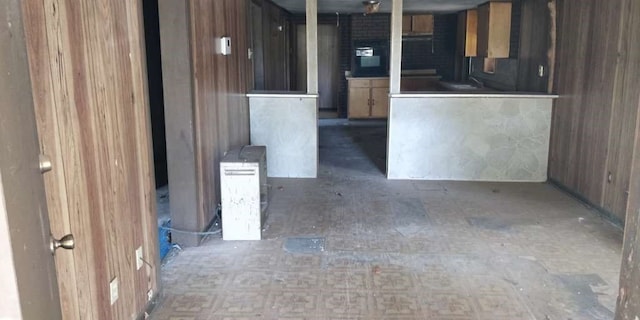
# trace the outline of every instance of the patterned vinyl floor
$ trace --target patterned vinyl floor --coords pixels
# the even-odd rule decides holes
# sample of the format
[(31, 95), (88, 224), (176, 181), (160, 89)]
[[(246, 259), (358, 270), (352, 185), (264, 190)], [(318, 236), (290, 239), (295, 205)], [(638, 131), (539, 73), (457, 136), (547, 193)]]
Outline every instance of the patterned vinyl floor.
[[(488, 320), (510, 319), (612, 319), (615, 305), (621, 256), (622, 230), (603, 220), (591, 209), (548, 184), (405, 181), (388, 181), (383, 176), (385, 133), (384, 123), (327, 121), (320, 128), (320, 177), (316, 179), (271, 179), (270, 210), (261, 242), (227, 242), (211, 237), (201, 247), (185, 249), (165, 263), (161, 272), (163, 291), (159, 304), (151, 315), (152, 319), (464, 319)], [(317, 237), (325, 240), (324, 251), (308, 253), (285, 250), (284, 242), (293, 237)]]

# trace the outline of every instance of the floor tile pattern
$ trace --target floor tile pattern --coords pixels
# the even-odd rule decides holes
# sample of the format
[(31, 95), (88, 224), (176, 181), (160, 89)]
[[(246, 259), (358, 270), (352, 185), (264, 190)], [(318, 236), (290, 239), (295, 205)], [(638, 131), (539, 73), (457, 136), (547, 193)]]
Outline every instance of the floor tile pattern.
[[(150, 317), (159, 320), (232, 319), (412, 319), (475, 320), (530, 319), (612, 319), (616, 296), (623, 231), (600, 217), (591, 209), (548, 184), (411, 181), (392, 181), (384, 179), (384, 127), (368, 122), (359, 123), (334, 121), (320, 130), (320, 177), (316, 179), (270, 179), (271, 193), (269, 212), (262, 241), (240, 242), (209, 238), (201, 247), (185, 249), (165, 262), (161, 272), (163, 291), (159, 305)], [(295, 254), (284, 251), (284, 242), (291, 237), (323, 237), (326, 241), (324, 251), (311, 254)]]

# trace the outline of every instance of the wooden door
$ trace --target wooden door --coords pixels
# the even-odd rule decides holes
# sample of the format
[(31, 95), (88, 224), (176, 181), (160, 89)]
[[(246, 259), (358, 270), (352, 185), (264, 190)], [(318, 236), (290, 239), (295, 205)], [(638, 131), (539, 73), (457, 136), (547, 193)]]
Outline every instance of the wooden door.
[[(38, 1), (22, 1), (26, 35), (35, 109), (41, 152), (51, 157), (53, 170), (45, 175), (45, 186), (52, 233), (58, 235), (73, 233), (76, 243), (75, 250), (56, 253), (56, 262), (63, 315), (64, 319), (127, 319), (140, 316), (146, 308), (149, 295), (156, 294), (159, 264), (153, 161), (151, 154), (150, 121), (147, 95), (141, 0), (123, 1), (118, 0)], [(118, 300), (110, 301), (110, 284), (113, 280), (118, 283)], [(143, 259), (135, 259), (138, 248), (142, 250)]]
[(339, 81), (339, 46), (337, 27), (333, 25), (322, 24), (318, 26), (318, 70), (319, 100), (319, 108), (324, 109), (337, 110)]
[(348, 111), (349, 118), (368, 118), (370, 115), (370, 87), (351, 87), (349, 90), (349, 113)]
[(61, 319), (61, 314), (54, 260), (49, 248), (50, 240), (50, 233), (43, 179), (39, 169), (39, 150), (28, 65), (21, 13), (21, 0), (8, 0), (0, 4), (0, 14), (3, 20), (0, 29), (0, 40), (3, 44), (0, 48), (0, 137), (0, 249), (3, 253), (0, 262), (0, 284), (3, 294), (0, 304), (0, 319)]
[(375, 87), (371, 89), (371, 116), (375, 118), (388, 118), (389, 96), (389, 87)]

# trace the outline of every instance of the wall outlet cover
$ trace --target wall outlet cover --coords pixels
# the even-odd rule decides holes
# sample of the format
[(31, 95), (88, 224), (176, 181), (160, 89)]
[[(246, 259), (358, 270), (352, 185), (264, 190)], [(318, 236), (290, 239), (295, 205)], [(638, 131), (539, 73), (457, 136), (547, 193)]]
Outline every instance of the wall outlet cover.
[(118, 298), (118, 280), (116, 276), (110, 283), (110, 302), (112, 306), (117, 300)]
[(141, 246), (137, 248), (135, 252), (136, 270), (140, 270), (142, 268), (143, 264), (143, 250)]

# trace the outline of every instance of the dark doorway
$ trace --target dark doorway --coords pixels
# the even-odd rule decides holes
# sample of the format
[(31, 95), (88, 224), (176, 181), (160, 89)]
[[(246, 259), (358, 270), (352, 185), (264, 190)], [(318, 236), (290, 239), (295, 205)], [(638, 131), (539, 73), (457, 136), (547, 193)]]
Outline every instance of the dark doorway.
[(143, 6), (145, 37), (145, 42), (147, 58), (147, 68), (149, 99), (151, 120), (152, 124), (152, 137), (156, 187), (166, 186), (168, 182), (165, 122), (163, 92), (161, 55), (158, 7), (158, 0), (143, 0)]

